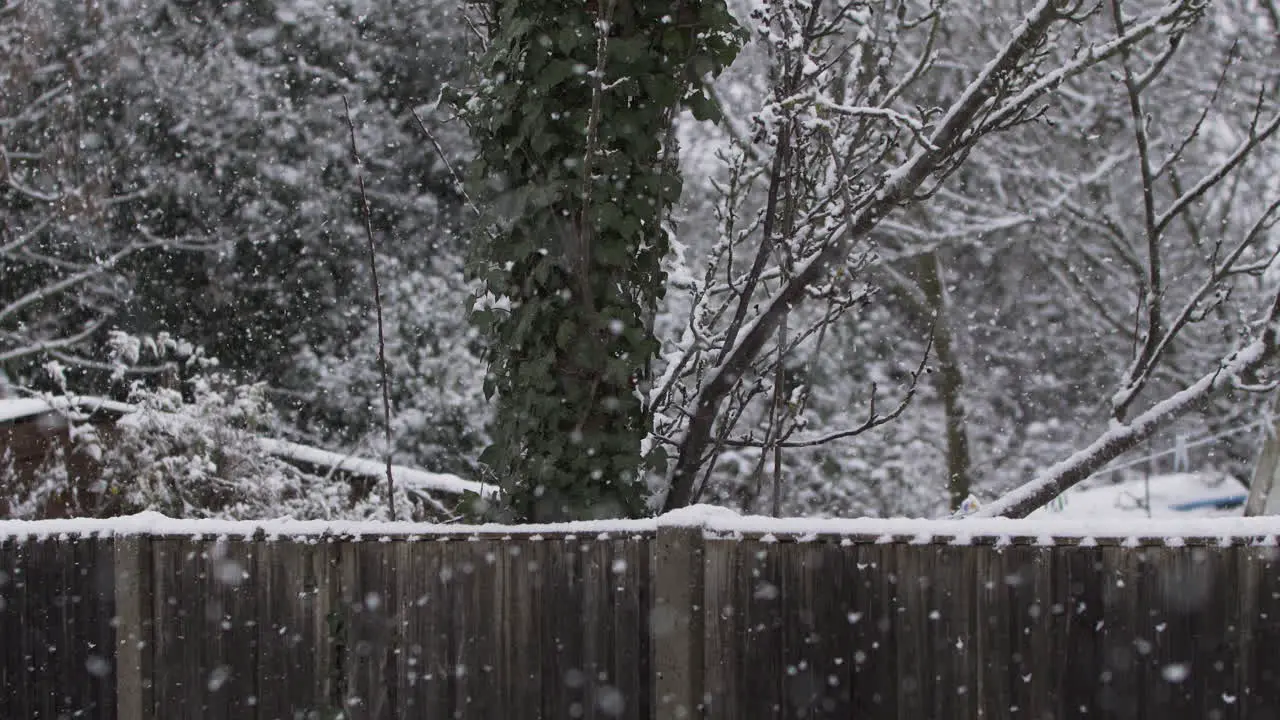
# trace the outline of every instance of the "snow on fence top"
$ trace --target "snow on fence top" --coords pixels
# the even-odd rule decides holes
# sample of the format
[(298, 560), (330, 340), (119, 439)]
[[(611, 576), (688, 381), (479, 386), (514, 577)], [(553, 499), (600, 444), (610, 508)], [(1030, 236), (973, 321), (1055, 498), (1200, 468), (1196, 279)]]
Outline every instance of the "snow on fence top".
[(568, 538), (586, 539), (650, 535), (661, 529), (702, 529), (706, 537), (714, 539), (750, 538), (767, 542), (839, 541), (843, 543), (898, 543), (969, 545), (1035, 544), (1044, 545), (1163, 545), (1173, 547), (1188, 545), (1275, 545), (1280, 532), (1280, 517), (1153, 519), (1109, 518), (1044, 518), (1017, 520), (1000, 518), (918, 519), (891, 518), (819, 519), (740, 516), (727, 509), (696, 505), (655, 518), (636, 520), (605, 520), (526, 525), (303, 521), (284, 519), (264, 521), (241, 521), (206, 519), (174, 519), (152, 512), (118, 518), (23, 521), (0, 521), (0, 541), (81, 536), (181, 536), (315, 540), (338, 537), (368, 540), (456, 540), (519, 537), (527, 539)]

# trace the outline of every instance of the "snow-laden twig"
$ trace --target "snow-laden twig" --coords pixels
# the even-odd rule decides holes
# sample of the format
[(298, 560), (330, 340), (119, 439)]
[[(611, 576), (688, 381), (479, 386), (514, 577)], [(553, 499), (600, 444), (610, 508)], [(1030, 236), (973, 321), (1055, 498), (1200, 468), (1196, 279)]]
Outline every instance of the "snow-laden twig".
[(32, 355), (60, 350), (81, 343), (90, 337), (105, 324), (107, 318), (103, 317), (94, 320), (79, 332), (59, 338), (39, 341), (0, 353), (0, 363), (8, 362)]
[(114, 267), (122, 260), (143, 247), (140, 243), (128, 246), (81, 271), (68, 276), (60, 280), (37, 288), (16, 299), (0, 309), (0, 323), (31, 305), (59, 294), (107, 271)]
[(938, 149), (929, 145), (926, 129), (922, 122), (903, 113), (889, 108), (843, 105), (826, 98), (818, 98), (817, 107), (851, 117), (866, 117), (886, 120), (908, 130), (926, 147), (932, 149)]
[(1145, 20), (1129, 26), (1126, 32), (1098, 45), (1091, 45), (1079, 52), (1071, 61), (1044, 75), (1001, 103), (991, 114), (985, 117), (977, 132), (982, 133), (1003, 126), (1023, 112), (1032, 103), (1041, 97), (1056, 90), (1062, 83), (1115, 56), (1123, 50), (1144, 40), (1161, 28), (1185, 21), (1199, 12), (1204, 4), (1191, 0), (1173, 0)]

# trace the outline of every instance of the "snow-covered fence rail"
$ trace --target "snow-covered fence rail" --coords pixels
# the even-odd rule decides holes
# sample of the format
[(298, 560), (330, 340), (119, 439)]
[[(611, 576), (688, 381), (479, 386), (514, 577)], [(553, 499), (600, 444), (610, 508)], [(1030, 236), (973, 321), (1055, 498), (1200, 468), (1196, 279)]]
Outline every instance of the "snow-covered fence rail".
[(678, 718), (682, 705), (707, 718), (977, 718), (981, 717), (1272, 718), (1280, 714), (1280, 520), (1202, 521), (1181, 531), (1158, 521), (1130, 522), (1123, 528), (1006, 521), (780, 521), (689, 515), (650, 521), (540, 527), (282, 524), (157, 521), (0, 523), (0, 718), (382, 718)]

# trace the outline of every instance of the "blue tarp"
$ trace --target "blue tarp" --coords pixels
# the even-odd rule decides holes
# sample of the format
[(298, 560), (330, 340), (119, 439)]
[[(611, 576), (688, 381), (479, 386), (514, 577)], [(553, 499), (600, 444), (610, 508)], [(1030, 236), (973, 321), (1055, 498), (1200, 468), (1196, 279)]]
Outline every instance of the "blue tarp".
[(1238, 507), (1244, 504), (1247, 499), (1247, 495), (1233, 495), (1217, 498), (1212, 498), (1177, 504), (1169, 506), (1173, 510), (1183, 512), (1192, 511), (1202, 509), (1228, 509)]

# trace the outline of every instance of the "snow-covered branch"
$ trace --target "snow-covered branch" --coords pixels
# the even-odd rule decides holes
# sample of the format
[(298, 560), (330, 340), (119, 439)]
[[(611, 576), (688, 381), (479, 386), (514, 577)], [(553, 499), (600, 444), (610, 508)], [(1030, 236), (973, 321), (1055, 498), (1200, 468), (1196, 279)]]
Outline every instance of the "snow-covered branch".
[(1118, 422), (1082, 450), (1048, 469), (1038, 477), (977, 510), (974, 517), (1024, 517), (1102, 468), (1108, 463), (1213, 396), (1230, 388), (1236, 387), (1263, 368), (1280, 351), (1280, 293), (1274, 299), (1256, 339), (1222, 359), (1218, 367), (1206, 373), (1195, 382), (1151, 407), (1128, 422)]
[[(1057, 24), (1077, 21), (1054, 1), (1039, 2), (944, 112), (930, 113), (929, 133), (911, 155), (889, 166), (901, 146), (897, 133), (915, 134), (917, 121), (896, 111), (868, 113), (854, 109), (879, 107), (874, 91), (854, 87), (851, 98), (836, 97), (811, 119), (805, 118), (797, 127), (814, 130), (817, 147), (831, 171), (812, 191), (822, 195), (822, 224), (778, 247), (787, 251), (779, 263), (779, 287), (764, 298), (754, 296), (755, 285), (767, 271), (760, 260), (774, 251), (757, 252), (746, 292), (739, 293), (733, 332), (721, 338), (715, 362), (701, 366), (698, 387), (675, 414), (684, 426), (680, 433), (665, 506), (668, 510), (688, 503), (695, 494), (697, 476), (718, 447), (715, 428), (725, 402), (742, 379), (759, 371), (754, 367), (778, 329), (816, 288), (836, 277), (870, 232), (901, 205), (917, 202), (921, 186), (931, 177), (940, 182), (962, 162), (978, 139), (1036, 114), (1030, 105), (1065, 80), (1161, 30), (1195, 19), (1200, 4), (1188, 0), (1172, 3), (1135, 23), (1122, 35), (1077, 54), (1063, 66), (1042, 76), (1029, 72), (1043, 57), (1041, 49)], [(773, 128), (774, 166), (791, 150), (797, 125), (786, 125), (786, 108), (765, 108), (763, 128)], [(893, 87), (893, 80), (864, 78), (873, 87)], [(853, 122), (843, 127), (832, 124), (842, 118)], [(791, 98), (801, 93), (794, 89), (780, 97)], [(856, 264), (866, 268), (869, 253)], [(928, 73), (912, 70), (913, 78)], [(770, 178), (780, 175), (776, 166)], [(795, 60), (803, 67), (807, 58)]]

